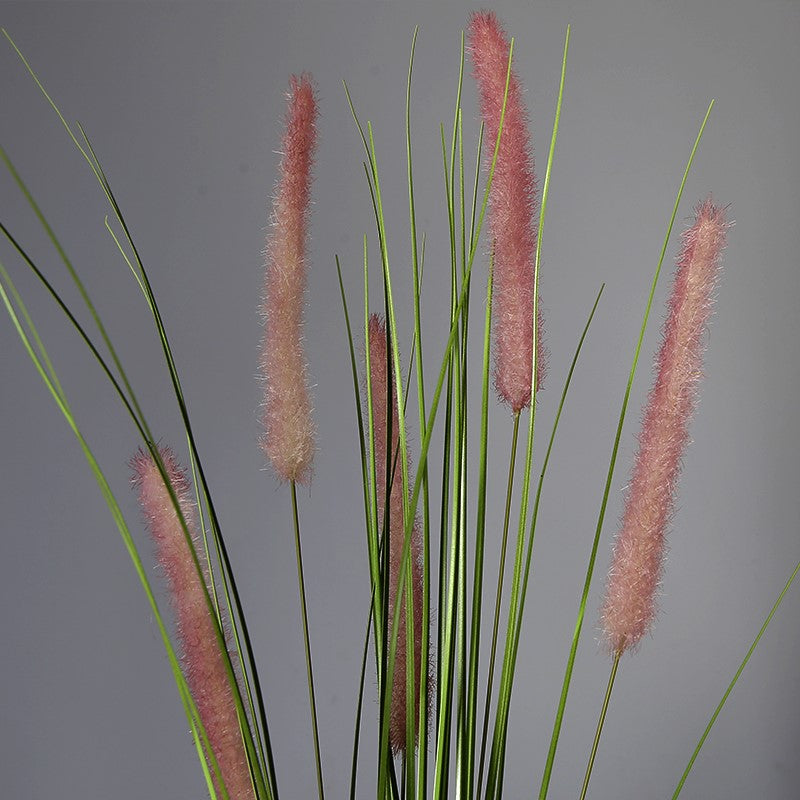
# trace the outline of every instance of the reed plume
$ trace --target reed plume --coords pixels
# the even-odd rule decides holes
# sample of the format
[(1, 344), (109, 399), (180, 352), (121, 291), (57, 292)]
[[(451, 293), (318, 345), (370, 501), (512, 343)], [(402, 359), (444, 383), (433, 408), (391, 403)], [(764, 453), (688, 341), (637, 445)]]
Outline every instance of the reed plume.
[[(211, 614), (203, 581), (208, 581), (208, 576), (200, 576), (190, 547), (166, 484), (151, 453), (140, 450), (131, 461), (133, 480), (148, 529), (155, 545), (157, 557), (167, 580), (172, 605), (175, 612), (184, 673), (215, 757), (230, 800), (254, 800), (254, 794), (224, 652), (220, 648), (216, 623)], [(177, 498), (192, 540), (196, 543), (196, 516), (191, 497), (191, 484), (169, 448), (161, 447), (159, 451), (167, 476)]]
[(656, 379), (648, 399), (639, 438), (639, 446), (620, 530), (616, 539), (601, 617), (604, 636), (612, 652), (617, 655), (636, 645), (649, 630), (656, 614), (656, 595), (663, 568), (666, 530), (673, 510), (674, 492), (681, 468), (681, 458), (688, 440), (688, 425), (697, 400), (697, 389), (702, 372), (703, 338), (713, 305), (712, 294), (717, 282), (728, 228), (724, 209), (716, 207), (709, 198), (696, 208), (694, 222), (684, 233), (660, 349), (656, 359)]
[[(378, 519), (379, 529), (383, 529), (385, 519), (389, 532), (389, 581), (388, 618), (391, 624), (397, 590), (402, 577), (400, 571), (404, 538), (404, 503), (399, 450), (399, 421), (397, 404), (387, 368), (387, 334), (385, 322), (377, 315), (371, 315), (368, 327), (368, 344), (370, 360), (370, 383), (372, 395), (377, 479)], [(399, 623), (393, 679), (389, 731), (390, 745), (394, 753), (404, 752), (406, 747), (406, 596), (404, 592)], [(412, 583), (415, 698), (419, 698), (422, 668), (428, 669), (427, 658), (422, 659), (422, 611), (423, 583), (421, 556), (422, 546), (419, 523), (415, 520), (411, 536), (410, 553)], [(415, 730), (419, 729), (419, 704), (417, 700), (415, 706)], [(391, 446), (389, 442), (389, 427), (388, 406), (391, 402)], [(386, 508), (387, 476), (390, 483), (388, 514)]]
[(271, 215), (272, 229), (267, 239), (265, 286), (261, 310), (265, 325), (259, 362), (259, 373), (265, 387), (262, 448), (281, 481), (310, 482), (315, 445), (315, 431), (303, 339), (303, 317), (307, 259), (306, 254), (311, 186), (311, 172), (316, 144), (317, 105), (310, 76), (304, 75), (291, 77), (282, 143), (282, 155)]
[[(537, 188), (528, 122), (528, 113), (523, 100), (523, 88), (513, 68), (509, 79), (503, 127), (491, 186), (489, 219), (494, 251), (493, 294), (494, 362), (494, 381), (499, 396), (516, 413), (530, 404), (532, 383), (534, 275), (534, 262), (537, 236), (533, 221), (537, 206)], [(493, 12), (476, 12), (471, 15), (468, 30), (468, 41), (480, 97), (481, 114), (490, 146), (486, 150), (485, 166), (490, 167), (499, 130), (505, 92), (510, 46), (509, 39)], [(535, 388), (540, 389), (544, 376), (546, 355), (543, 344), (541, 313), (536, 309), (537, 371)]]

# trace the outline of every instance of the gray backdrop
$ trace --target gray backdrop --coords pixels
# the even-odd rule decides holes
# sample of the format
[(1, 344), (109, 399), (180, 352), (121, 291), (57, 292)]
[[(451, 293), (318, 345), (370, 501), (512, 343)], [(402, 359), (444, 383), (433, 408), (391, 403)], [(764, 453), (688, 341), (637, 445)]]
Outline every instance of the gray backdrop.
[[(547, 431), (577, 337), (600, 281), (608, 285), (573, 383), (543, 500), (511, 721), (506, 796), (527, 798), (537, 792), (634, 339), (681, 171), (709, 98), (718, 99), (678, 216), (683, 226), (695, 202), (711, 190), (734, 218), (699, 407), (684, 464), (657, 627), (638, 653), (623, 660), (590, 795), (618, 800), (669, 797), (700, 732), (800, 553), (798, 536), (800, 433), (796, 415), (800, 170), (797, 154), (800, 8), (796, 2), (616, 2), (500, 3), (495, 7), (517, 39), (516, 66), (527, 88), (539, 173), (543, 171), (554, 106), (565, 25), (573, 23), (572, 47), (544, 246), (541, 286), (551, 367), (538, 418)], [(429, 232), (423, 304), (430, 377), (443, 336), (447, 278), (438, 124), (451, 119), (463, 5), (319, 3), (246, 5), (2, 4), (0, 16), (69, 118), (85, 124), (116, 188), (160, 298), (249, 618), (269, 710), (283, 797), (315, 796), (288, 491), (265, 470), (256, 441), (259, 392), (254, 376), (260, 330), (255, 308), (262, 280), (261, 250), (276, 166), (284, 90), (291, 71), (310, 70), (317, 79), (321, 109), (307, 334), (320, 440), (313, 486), (300, 497), (325, 776), (330, 798), (346, 795), (360, 651), (369, 596), (352, 392), (334, 265), (339, 253), (352, 303), (359, 307), (361, 236), (374, 237), (360, 147), (339, 80), (346, 77), (360, 110), (376, 127), (406, 356), (411, 319), (406, 268), (409, 253), (402, 110), (412, 28), (420, 23), (413, 111), (420, 230)], [(204, 786), (157, 630), (118, 535), (78, 448), (5, 320), (0, 322), (3, 438), (0, 478), (3, 528), (0, 591), (0, 771), (8, 798), (202, 797)], [(143, 301), (102, 226), (106, 208), (92, 177), (5, 41), (0, 42), (0, 139), (47, 213), (102, 310), (156, 432), (185, 456), (176, 410)], [(684, 791), (687, 798), (798, 798), (800, 586), (790, 593), (718, 722)], [(597, 643), (597, 613), (677, 244), (675, 230), (633, 394), (554, 774), (551, 798), (577, 795), (610, 662)], [(127, 459), (138, 444), (135, 433), (72, 331), (3, 242), (0, 254), (29, 300), (70, 398), (148, 558), (150, 551), (128, 483)], [(0, 182), (1, 217), (73, 302), (78, 297), (6, 172)], [(507, 410), (493, 403), (487, 577), (494, 580), (510, 426)], [(374, 792), (375, 684), (368, 678), (359, 797)], [(474, 84), (466, 80), (464, 114), (470, 163), (478, 129)]]

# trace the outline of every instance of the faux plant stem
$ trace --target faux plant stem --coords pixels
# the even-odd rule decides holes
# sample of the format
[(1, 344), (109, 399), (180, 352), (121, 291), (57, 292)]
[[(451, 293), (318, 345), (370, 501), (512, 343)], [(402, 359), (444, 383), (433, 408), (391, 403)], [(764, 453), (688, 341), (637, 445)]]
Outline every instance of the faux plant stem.
[(620, 660), (620, 654), (616, 653), (613, 659), (611, 671), (603, 701), (596, 731), (591, 750), (583, 783), (579, 800), (585, 800), (592, 771), (610, 700)]
[(316, 773), (318, 790), (320, 800), (324, 800), (324, 793), (317, 718), (315, 696), (312, 661), (310, 642), (301, 543), (296, 487), (296, 482), (291, 480), (291, 494), (296, 550), (299, 590), (301, 606), (307, 676), (314, 745)]
[(501, 551), (493, 621), (492, 636), (486, 694), (479, 766), (477, 796), (480, 796), (484, 771), (486, 750), (496, 654), (500, 615), (501, 609), (508, 538), (516, 456), (519, 431), (520, 416), (517, 412), (513, 417), (513, 426), (507, 485), (507, 489), (501, 545)]

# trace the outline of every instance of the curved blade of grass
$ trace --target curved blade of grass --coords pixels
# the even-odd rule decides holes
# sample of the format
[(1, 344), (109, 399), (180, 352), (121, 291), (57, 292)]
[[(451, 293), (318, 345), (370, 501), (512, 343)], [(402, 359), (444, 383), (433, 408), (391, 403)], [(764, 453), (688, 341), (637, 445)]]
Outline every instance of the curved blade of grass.
[[(78, 124), (89, 154), (78, 145), (98, 178), (117, 219), (123, 230), (136, 262), (136, 270), (118, 243), (118, 247), (145, 294), (145, 298), (154, 320), (186, 434), (195, 474), (200, 481), (195, 484), (198, 492), (202, 491), (205, 507), (208, 514), (217, 557), (220, 565), (221, 581), (230, 615), (234, 644), (241, 669), (246, 696), (255, 730), (255, 744), (259, 758), (259, 770), (266, 775), (277, 798), (277, 783), (270, 735), (259, 677), (255, 663), (247, 625), (226, 547), (195, 440), (175, 361), (152, 286), (131, 235), (130, 231), (93, 147), (84, 129)], [(208, 561), (212, 582), (217, 581), (212, 561)], [(259, 723), (263, 732), (264, 745), (258, 729)], [(258, 705), (258, 710), (254, 703), (254, 695)]]
[[(124, 391), (97, 347), (81, 325), (61, 296), (3, 223), (0, 221), (0, 230), (12, 246), (39, 280), (60, 308), (79, 335), (105, 374), (142, 437), (146, 439), (146, 434), (141, 425), (138, 415), (131, 405)], [(52, 372), (51, 377), (55, 380), (55, 385), (59, 388), (56, 376)]]
[[(203, 762), (203, 751), (207, 752), (224, 798), (228, 799), (219, 767), (210, 745), (202, 722), (180, 667), (179, 661), (168, 635), (165, 624), (134, 542), (118, 504), (108, 483), (84, 437), (75, 419), (43, 343), (22, 299), (3, 264), (0, 261), (0, 296), (12, 323), (30, 359), (78, 442), (108, 506), (147, 598), (160, 633), (192, 733), (197, 752)], [(215, 800), (217, 795), (206, 763), (203, 769), (210, 795)], [(32, 345), (15, 309), (14, 304), (18, 307), (37, 347)]]
[[(83, 283), (55, 233), (12, 162), (2, 147), (0, 147), (0, 158), (31, 208), (68, 271), (91, 315), (112, 358), (122, 383), (115, 379), (109, 367), (76, 319), (74, 315), (8, 230), (3, 226), (3, 232), (24, 260), (42, 282), (70, 320), (100, 364), (131, 416), (158, 466), (172, 497), (177, 514), (187, 537), (189, 533), (181, 510), (168, 479), (151, 431), (104, 325)], [(197, 570), (202, 572), (193, 546), (191, 550)], [(222, 632), (217, 630), (220, 646), (225, 647)], [(51, 376), (57, 386), (57, 377), (52, 370)], [(234, 672), (230, 669), (230, 679), (235, 682)], [(234, 694), (239, 691), (237, 685)]]
[[(157, 447), (140, 405), (100, 316), (75, 268), (51, 226), (5, 151), (0, 146), (0, 158), (29, 205), (68, 271), (70, 276), (92, 317), (115, 366), (121, 382), (113, 381), (118, 393), (123, 386), (127, 397), (126, 408), (133, 411), (137, 421), (137, 427), (143, 436), (144, 442), (154, 459), (169, 491), (175, 509), (188, 541), (190, 537), (182, 511), (167, 476)], [(238, 683), (229, 656), (220, 625), (215, 625), (219, 645), (224, 658), (240, 720), (247, 721), (239, 692)], [(198, 574), (203, 574), (193, 545), (190, 549)], [(210, 610), (215, 613), (204, 579), (202, 583)], [(252, 738), (247, 724), (243, 733), (246, 739)], [(50, 292), (58, 302), (57, 296), (50, 286)], [(252, 753), (252, 740), (246, 749)], [(97, 352), (96, 348), (89, 346), (93, 353)], [(65, 309), (63, 301), (58, 304)], [(110, 368), (105, 371), (110, 376)]]
[(623, 425), (641, 348), (657, 284), (667, 247), (687, 178), (707, 122), (714, 104), (713, 99), (709, 105), (689, 156), (678, 191), (652, 282), (627, 382), (614, 441), (588, 566), (569, 654), (545, 767), (540, 790), (540, 800), (544, 800), (547, 795), (567, 699), (590, 586), (595, 564), (597, 551), (615, 467)]
[(695, 748), (672, 796), (672, 800), (676, 800), (680, 794), (699, 753), (728, 698), (736, 685), (742, 673), (770, 623), (800, 571), (800, 562), (798, 562), (763, 623), (756, 636), (714, 711)]
[[(138, 402), (100, 317), (85, 287), (51, 227), (4, 151), (0, 150), (0, 156), (31, 207), (66, 267), (97, 327), (113, 361), (130, 400), (130, 406), (135, 410), (145, 434), (145, 441), (161, 471), (163, 470), (159, 455)], [(83, 149), (55, 103), (46, 91), (28, 62), (6, 31), (1, 30), (11, 44), (44, 96), (56, 113), (73, 142), (90, 166), (109, 200), (133, 250), (140, 268), (143, 283), (149, 292), (151, 310), (160, 322), (154, 297), (150, 289), (145, 272), (126, 225), (108, 184), (84, 133), (84, 137), (90, 149), (91, 156)], [(231, 663), (228, 667), (229, 677), (237, 704), (241, 705), (238, 685)], [(224, 649), (226, 661), (230, 661), (221, 630), (218, 630), (219, 646)], [(198, 469), (202, 476), (202, 468), (195, 448), (194, 455), (198, 463)], [(248, 720), (242, 708), (239, 708), (240, 720)], [(248, 725), (247, 730), (242, 732), (245, 738), (252, 738)], [(170, 352), (168, 360), (172, 372), (174, 368)], [(252, 741), (248, 747), (248, 753), (252, 753)], [(193, 444), (192, 432), (187, 429)], [(211, 523), (217, 523), (214, 515)], [(163, 325), (160, 329), (163, 338)], [(203, 487), (208, 495), (207, 486)]]
[[(158, 465), (169, 491), (175, 494), (166, 474), (157, 449), (152, 445), (152, 441), (122, 388), (94, 343), (80, 324), (60, 295), (5, 226), (0, 223), (0, 229), (28, 266), (39, 279), (81, 337), (83, 341), (101, 367), (127, 411)], [(26, 312), (24, 305), (11, 284), (12, 289), (33, 335), (54, 388), (63, 396), (60, 383), (33, 324)], [(220, 627), (222, 622), (214, 596), (217, 620)], [(179, 515), (185, 527), (185, 522), (178, 506)]]
[(512, 664), (512, 682), (521, 634), (523, 617), (532, 561), (532, 552), (544, 479), (547, 473), (557, 431), (572, 379), (580, 353), (606, 284), (602, 284), (595, 300), (573, 356), (567, 375), (559, 402), (539, 477), (532, 513), (528, 537), (528, 541), (524, 576), (522, 581), (519, 607), (513, 639)]
[[(259, 714), (267, 745), (267, 757), (272, 774), (270, 778), (272, 785), (276, 787), (269, 735), (264, 707), (243, 613), (236, 588), (229, 567), (226, 549), (223, 542), (192, 432), (189, 425), (177, 372), (161, 318), (144, 267), (123, 216), (114, 196), (109, 183), (83, 128), (78, 125), (89, 152), (80, 143), (55, 102), (46, 90), (35, 72), (6, 30), (0, 29), (15, 51), (39, 89), (57, 115), (69, 136), (94, 173), (124, 231), (138, 266), (139, 276), (133, 268), (129, 259), (125, 259), (143, 289), (157, 325), (167, 363), (191, 446), (192, 456), (197, 463), (197, 471), (201, 479), (214, 535), (225, 562), (223, 573), (227, 571), (229, 576), (223, 575), (223, 581), (231, 581), (237, 614), (231, 614), (232, 624), (246, 688), (249, 696), (251, 676), (255, 687), (259, 702)], [(37, 211), (38, 216), (66, 264), (102, 334), (114, 361), (122, 371), (112, 347), (85, 289), (72, 268), (42, 215)], [(242, 655), (237, 628), (237, 621), (242, 627), (242, 632), (247, 645), (247, 665)], [(255, 710), (251, 704), (252, 719), (256, 721)], [(234, 694), (239, 692), (237, 683)], [(209, 569), (213, 570), (213, 565), (209, 562)], [(252, 675), (248, 675), (248, 664)]]

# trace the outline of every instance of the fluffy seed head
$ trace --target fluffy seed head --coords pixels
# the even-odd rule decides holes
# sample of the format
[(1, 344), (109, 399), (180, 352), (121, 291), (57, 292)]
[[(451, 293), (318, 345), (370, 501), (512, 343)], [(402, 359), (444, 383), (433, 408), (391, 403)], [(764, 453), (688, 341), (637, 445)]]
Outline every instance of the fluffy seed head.
[(261, 310), (265, 325), (259, 364), (259, 373), (265, 388), (262, 447), (280, 480), (310, 482), (315, 444), (315, 436), (306, 360), (303, 344), (303, 316), (306, 281), (306, 254), (313, 158), (316, 146), (317, 105), (310, 76), (291, 77), (282, 143), (283, 150), (272, 208), (272, 229), (267, 239), (265, 287)]
[(656, 595), (663, 567), (666, 531), (673, 509), (674, 490), (680, 473), (682, 454), (688, 441), (688, 424), (696, 403), (697, 389), (702, 372), (703, 337), (712, 308), (712, 294), (717, 282), (728, 228), (724, 209), (715, 206), (709, 198), (696, 208), (694, 223), (684, 233), (660, 349), (656, 359), (656, 379), (649, 396), (639, 437), (639, 447), (620, 530), (616, 538), (601, 619), (604, 636), (611, 651), (619, 654), (636, 645), (648, 631), (656, 615)]
[[(166, 485), (151, 453), (140, 450), (131, 461), (133, 481), (147, 526), (156, 548), (157, 559), (165, 575), (176, 619), (184, 673), (231, 800), (254, 800), (252, 785), (224, 655), (220, 650), (216, 625), (209, 610), (203, 582), (206, 578), (198, 573), (190, 547)], [(191, 484), (169, 448), (161, 447), (159, 452), (193, 541), (196, 537), (196, 516), (191, 497)]]
[[(399, 441), (399, 423), (396, 397), (388, 379), (386, 327), (384, 322), (377, 314), (369, 318), (368, 343), (370, 362), (370, 383), (372, 394), (377, 478), (378, 520), (379, 529), (383, 530), (386, 505), (387, 457), (391, 484), (388, 507), (389, 541), (389, 588), (388, 611), (390, 622), (394, 611), (394, 603), (401, 576), (400, 571), (404, 538), (404, 508), (401, 466), (398, 462), (392, 472)], [(404, 592), (398, 632), (393, 680), (389, 729), (390, 745), (394, 753), (404, 752), (406, 747), (406, 595)], [(419, 698), (422, 668), (428, 670), (427, 657), (422, 658), (422, 607), (423, 589), (421, 532), (416, 519), (411, 535), (410, 552), (412, 580), (414, 659), (415, 698)], [(387, 401), (391, 401), (391, 447), (389, 447), (388, 406)], [(419, 701), (415, 705), (415, 731), (419, 721)]]
[[(503, 127), (491, 188), (489, 219), (494, 251), (493, 296), (495, 384), (499, 396), (515, 413), (530, 404), (533, 343), (534, 262), (536, 243), (534, 217), (537, 206), (536, 183), (526, 107), (523, 101), (523, 89), (513, 68), (510, 76)], [(485, 124), (485, 163), (487, 172), (491, 164), (499, 128), (505, 91), (510, 45), (509, 40), (493, 12), (478, 12), (471, 15), (468, 31), (469, 48), (473, 63), (473, 72), (479, 88), (481, 114)], [(537, 365), (537, 390), (541, 386), (545, 367), (541, 314), (536, 310)]]

